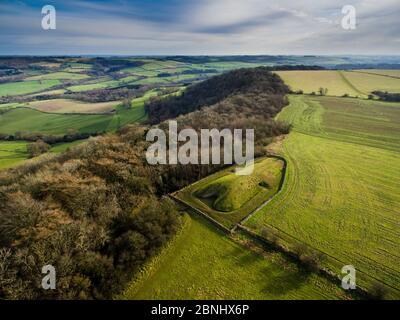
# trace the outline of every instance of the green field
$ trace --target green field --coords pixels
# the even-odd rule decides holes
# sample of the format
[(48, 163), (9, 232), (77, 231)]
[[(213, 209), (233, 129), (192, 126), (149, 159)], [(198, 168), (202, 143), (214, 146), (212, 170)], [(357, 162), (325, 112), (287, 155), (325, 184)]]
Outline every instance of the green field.
[(52, 72), (54, 73), (50, 73), (31, 77), (30, 77), (25, 80), (78, 80), (85, 79), (89, 78), (89, 76), (85, 74), (72, 73), (64, 72)]
[(314, 98), (302, 96), (292, 96), (290, 105), (282, 111), (278, 118), (294, 124), (294, 130), (284, 142), (282, 151), (288, 162), (287, 178), (282, 192), (248, 221), (247, 225), (261, 232), (262, 228), (267, 228), (289, 246), (302, 242), (331, 256), (326, 263), (339, 275), (341, 266), (352, 264), (357, 268), (359, 284), (367, 287), (376, 281), (386, 284), (391, 297), (400, 296), (400, 292), (389, 287), (400, 289), (400, 268), (399, 259), (400, 237), (400, 195), (398, 191), (400, 187), (400, 105), (352, 99), (345, 99), (324, 97)]
[(234, 173), (234, 169), (230, 168), (223, 170), (200, 181), (178, 192), (176, 196), (196, 208), (204, 212), (227, 227), (231, 228), (256, 209), (277, 192), (281, 178), (283, 162), (273, 158), (260, 159), (255, 162), (254, 170), (252, 174), (247, 176), (239, 176)]
[(114, 80), (108, 80), (110, 81), (105, 81), (87, 84), (73, 86), (66, 88), (69, 90), (75, 92), (80, 92), (92, 90), (109, 88), (116, 87), (120, 84), (118, 81)]
[(45, 113), (28, 108), (17, 108), (0, 115), (0, 132), (4, 134), (14, 134), (19, 131), (22, 132), (31, 132), (48, 134), (61, 135), (65, 134), (70, 129), (74, 129), (82, 133), (89, 133), (100, 132), (106, 130), (110, 123), (114, 115), (70, 115)]
[(138, 278), (129, 285), (125, 292), (116, 298), (123, 299), (223, 299), (346, 299), (344, 292), (333, 284), (315, 274), (305, 273), (299, 270), (297, 266), (287, 261), (279, 253), (264, 252), (264, 256), (253, 252), (232, 240), (199, 217), (186, 217), (185, 227), (161, 254), (152, 260)]
[(42, 81), (30, 81), (14, 82), (10, 83), (0, 84), (0, 97), (7, 96), (11, 96), (22, 95), (26, 94), (33, 93), (45, 90), (57, 85), (60, 84), (60, 80), (44, 80)]
[(28, 158), (28, 155), (26, 146), (26, 142), (8, 142), (0, 141), (0, 170), (3, 169), (9, 168), (18, 164), (22, 162)]
[(313, 92), (318, 93), (319, 88), (327, 88), (328, 92), (327, 95), (334, 96), (342, 96), (346, 94), (352, 97), (366, 98), (370, 93), (377, 90), (393, 92), (400, 92), (400, 79), (379, 75), (371, 74), (363, 72), (326, 70), (318, 70), (316, 71), (280, 71), (276, 72), (293, 91), (303, 90), (305, 93), (309, 94)]
[[(28, 142), (23, 141), (9, 142), (4, 141), (0, 141), (0, 170), (10, 168), (22, 163), (24, 161), (28, 159), (27, 146)], [(51, 153), (62, 153), (70, 148), (78, 145), (85, 142), (87, 140), (80, 140), (69, 143), (61, 143), (53, 145), (50, 150)]]
[(74, 147), (86, 142), (88, 140), (77, 140), (77, 141), (66, 143), (60, 143), (53, 145), (51, 149), (50, 148), (50, 152), (58, 154), (66, 151), (70, 148)]

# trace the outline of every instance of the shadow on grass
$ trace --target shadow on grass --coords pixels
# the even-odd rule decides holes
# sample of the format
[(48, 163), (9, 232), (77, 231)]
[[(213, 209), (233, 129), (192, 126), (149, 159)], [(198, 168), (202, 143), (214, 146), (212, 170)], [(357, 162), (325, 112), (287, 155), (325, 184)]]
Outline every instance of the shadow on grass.
[(264, 288), (263, 293), (267, 295), (269, 294), (275, 296), (284, 295), (291, 291), (300, 289), (308, 280), (311, 274), (309, 272), (301, 270), (291, 270), (277, 269), (273, 266), (269, 266), (263, 270), (266, 279)]

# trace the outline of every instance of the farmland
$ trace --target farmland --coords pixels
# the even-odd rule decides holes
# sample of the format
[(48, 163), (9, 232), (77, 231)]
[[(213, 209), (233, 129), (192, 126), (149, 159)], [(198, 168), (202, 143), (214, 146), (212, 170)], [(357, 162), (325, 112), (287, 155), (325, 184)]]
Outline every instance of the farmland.
[(19, 108), (8, 111), (0, 116), (0, 129), (2, 134), (14, 134), (17, 132), (38, 132), (46, 134), (63, 135), (69, 130), (72, 129), (82, 133), (91, 133), (104, 131), (109, 125), (112, 119), (113, 115), (70, 115), (45, 113), (28, 108)]
[(41, 81), (30, 81), (16, 82), (0, 84), (0, 97), (5, 96), (14, 96), (27, 94), (45, 90), (57, 85), (60, 84), (59, 80), (45, 80)]
[(78, 80), (85, 79), (89, 78), (89, 76), (85, 74), (72, 73), (64, 72), (53, 72), (55, 73), (51, 73), (30, 77), (25, 80)]
[(294, 91), (302, 90), (303, 92), (308, 94), (313, 93), (318, 93), (319, 88), (327, 88), (328, 90), (327, 95), (334, 96), (340, 96), (347, 95), (353, 97), (365, 98), (372, 92), (376, 90), (394, 92), (400, 92), (400, 79), (371, 73), (352, 71), (320, 70), (316, 71), (281, 71), (277, 72), (285, 82)]
[(116, 106), (120, 103), (119, 101), (96, 103), (85, 103), (78, 101), (71, 100), (65, 99), (54, 99), (52, 100), (48, 100), (36, 101), (29, 104), (28, 106), (43, 112), (58, 113), (105, 113), (114, 110)]
[(328, 281), (318, 276), (299, 270), (297, 266), (284, 259), (280, 254), (272, 252), (261, 254), (253, 252), (229, 238), (214, 227), (199, 217), (185, 216), (186, 221), (183, 229), (172, 243), (147, 265), (143, 272), (126, 290), (118, 299), (279, 299), (335, 299), (346, 298), (343, 291)]
[(399, 193), (400, 169), (399, 143), (400, 135), (399, 126), (400, 105), (350, 99), (343, 99), (323, 97), (317, 98), (307, 98), (303, 96), (292, 96), (290, 105), (280, 114), (279, 119), (293, 123), (294, 130), (285, 141), (281, 151), (288, 161), (287, 179), (281, 193), (248, 221), (247, 225), (261, 232), (261, 228), (266, 228), (281, 239), (289, 247), (301, 241), (333, 258), (326, 262), (338, 275), (343, 264), (353, 264), (360, 273), (359, 282), (366, 287), (370, 287), (376, 280), (386, 284), (391, 297), (399, 295), (400, 272), (398, 258), (400, 221), (398, 216), (400, 199)]

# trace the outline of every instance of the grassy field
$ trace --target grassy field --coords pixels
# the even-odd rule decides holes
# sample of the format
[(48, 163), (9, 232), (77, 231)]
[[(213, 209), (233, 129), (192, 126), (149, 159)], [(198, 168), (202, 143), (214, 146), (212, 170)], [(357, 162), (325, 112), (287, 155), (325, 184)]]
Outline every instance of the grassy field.
[(106, 88), (117, 87), (119, 84), (119, 82), (115, 80), (108, 80), (110, 81), (105, 81), (87, 84), (73, 86), (66, 88), (69, 90), (75, 92), (80, 92), (98, 89), (102, 89)]
[(358, 273), (358, 283), (368, 287), (377, 280), (388, 285), (391, 296), (400, 296), (400, 291), (390, 289), (389, 286), (400, 289), (400, 268), (399, 259), (400, 237), (400, 195), (398, 191), (400, 187), (400, 105), (352, 99), (331, 98), (327, 97), (313, 98), (301, 96), (291, 96), (291, 104), (277, 117), (293, 124), (295, 129), (284, 142), (282, 151), (288, 161), (287, 179), (281, 193), (246, 223), (259, 232), (265, 227), (278, 236), (288, 245), (302, 242), (335, 258), (326, 262), (339, 275), (341, 266), (350, 264), (356, 267)]
[(57, 85), (61, 83), (59, 80), (44, 80), (42, 81), (30, 81), (14, 82), (10, 83), (0, 84), (0, 97), (5, 96), (11, 96), (27, 94), (45, 90)]
[(368, 94), (374, 91), (400, 92), (400, 77), (399, 79), (391, 77), (386, 77), (381, 75), (377, 75), (357, 72), (352, 72), (354, 71), (349, 72), (345, 71), (347, 72), (342, 72), (347, 79), (357, 88), (363, 93)]
[(239, 222), (269, 198), (276, 193), (279, 186), (283, 166), (283, 162), (272, 158), (256, 160), (253, 174), (249, 176), (240, 176), (235, 174), (232, 168), (225, 169), (198, 182), (180, 191), (176, 196), (193, 206), (206, 213), (227, 227), (230, 228)]
[(26, 142), (8, 142), (0, 141), (0, 170), (3, 169), (9, 168), (18, 164), (22, 162), (28, 158), (28, 155), (26, 146)]
[[(127, 109), (120, 105), (116, 105), (116, 102), (95, 104), (89, 104), (81, 103), (76, 106), (72, 100), (60, 100), (34, 102), (27, 108), (15, 108), (21, 105), (15, 104), (4, 104), (1, 108), (11, 108), (12, 110), (0, 115), (0, 133), (7, 134), (14, 134), (19, 131), (24, 132), (30, 132), (59, 135), (65, 134), (70, 128), (82, 133), (91, 133), (107, 131), (114, 131), (127, 124), (146, 120), (145, 103), (150, 98), (158, 95), (158, 90), (149, 90), (143, 97), (137, 98), (132, 100), (132, 107)], [(98, 112), (100, 109), (108, 112), (111, 108), (117, 111), (113, 114), (89, 114), (91, 112)], [(60, 114), (42, 112), (31, 108), (34, 107), (41, 108), (53, 112), (60, 112)], [(73, 114), (75, 111), (88, 114)], [(55, 107), (57, 107), (57, 110), (49, 110)], [(53, 105), (54, 101), (58, 102)]]
[(89, 133), (100, 132), (106, 130), (112, 119), (113, 115), (73, 115), (53, 114), (45, 113), (28, 108), (17, 108), (0, 115), (0, 132), (6, 134), (14, 134), (19, 131), (26, 132), (38, 132), (48, 134), (61, 135), (66, 133), (70, 129), (74, 129), (82, 133)]
[(400, 79), (367, 73), (364, 72), (327, 70), (320, 70), (316, 71), (282, 71), (276, 72), (293, 91), (303, 90), (305, 93), (309, 94), (313, 92), (318, 93), (319, 88), (327, 88), (328, 92), (327, 95), (334, 96), (342, 96), (346, 94), (353, 97), (366, 98), (372, 91), (379, 90), (393, 92), (400, 92)]
[(31, 102), (28, 106), (43, 112), (60, 113), (104, 113), (109, 112), (115, 109), (121, 101), (104, 102), (100, 103), (87, 103), (79, 101), (72, 100), (66, 99), (54, 99), (52, 100), (46, 100)]
[(363, 69), (359, 70), (354, 70), (361, 73), (369, 73), (386, 76), (400, 78), (400, 70), (396, 70), (380, 69)]
[(89, 76), (85, 74), (72, 73), (64, 72), (52, 72), (54, 73), (50, 73), (31, 77), (30, 77), (25, 80), (78, 80), (85, 79), (89, 78)]
[[(23, 141), (9, 142), (4, 141), (0, 141), (0, 170), (4, 169), (11, 168), (20, 164), (29, 158), (28, 156), (27, 147), (28, 142)], [(62, 143), (56, 144), (52, 146), (49, 152), (54, 153), (62, 153), (70, 148), (85, 142), (87, 140), (80, 140), (69, 143)]]
[(264, 253), (264, 256), (253, 252), (232, 240), (199, 217), (192, 217), (186, 216), (183, 230), (179, 234), (160, 255), (153, 259), (146, 267), (139, 277), (130, 284), (124, 293), (115, 298), (120, 299), (142, 299), (146, 300), (155, 299), (337, 299), (346, 298), (342, 290), (326, 280), (314, 274), (305, 273), (286, 260), (279, 253)]

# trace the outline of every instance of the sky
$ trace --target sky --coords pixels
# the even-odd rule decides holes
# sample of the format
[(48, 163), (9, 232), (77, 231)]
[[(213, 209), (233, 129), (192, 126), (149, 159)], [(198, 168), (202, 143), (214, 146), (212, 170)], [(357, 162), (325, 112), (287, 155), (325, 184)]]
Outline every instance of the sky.
[[(352, 54), (375, 55), (400, 55), (400, 0), (274, 0), (135, 0), (131, 1), (123, 0), (112, 1), (106, 0), (86, 1), (80, 0), (48, 1), (34, 0), (0, 0), (0, 55), (245, 55), (249, 54), (286, 55), (345, 55)], [(56, 30), (43, 30), (42, 25), (42, 9), (43, 5), (53, 5), (56, 10)], [(341, 8), (346, 5), (352, 5), (356, 10), (357, 27), (353, 30), (345, 30), (341, 23), (344, 16)]]

